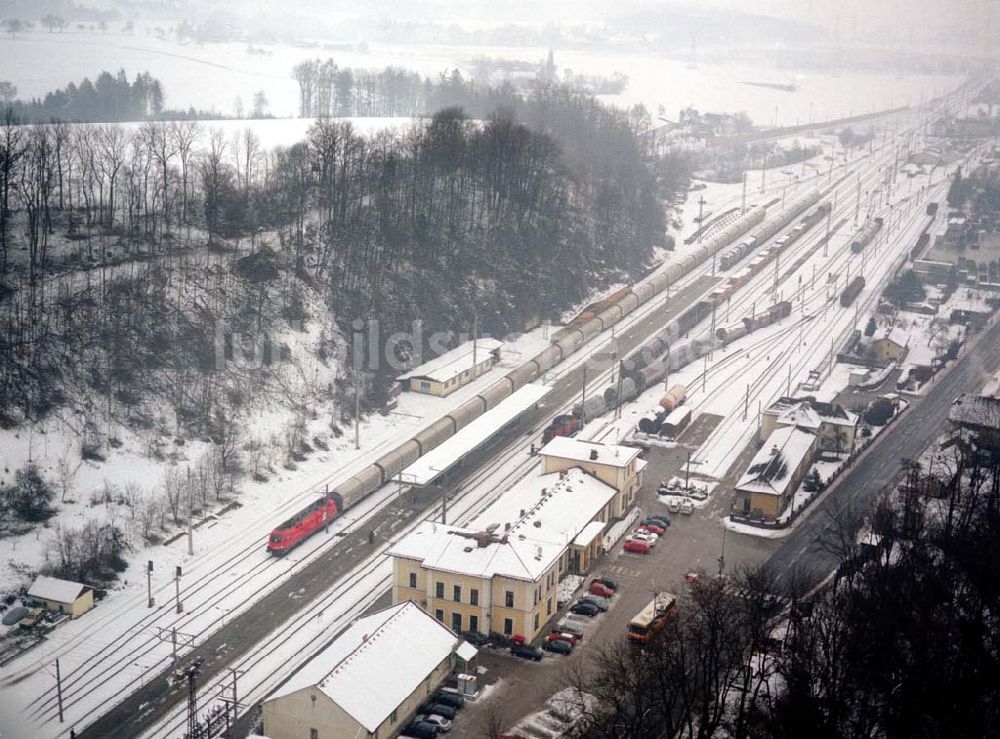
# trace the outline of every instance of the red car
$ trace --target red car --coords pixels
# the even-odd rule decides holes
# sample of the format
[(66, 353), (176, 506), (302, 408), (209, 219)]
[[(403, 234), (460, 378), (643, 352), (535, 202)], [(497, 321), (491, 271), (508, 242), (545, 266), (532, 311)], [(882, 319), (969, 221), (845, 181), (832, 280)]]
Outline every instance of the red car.
[(577, 637), (569, 633), (553, 631), (548, 638), (548, 641), (565, 641), (575, 646), (577, 642)]
[(600, 582), (595, 580), (590, 584), (589, 589), (590, 594), (608, 598), (612, 597), (615, 593), (615, 590)]
[(624, 543), (624, 551), (643, 554), (648, 554), (651, 550), (651, 549), (648, 543), (640, 540), (630, 539)]
[(653, 533), (659, 536), (665, 535), (665, 529), (659, 525), (649, 522), (648, 522), (641, 525), (638, 529), (640, 531), (645, 531)]

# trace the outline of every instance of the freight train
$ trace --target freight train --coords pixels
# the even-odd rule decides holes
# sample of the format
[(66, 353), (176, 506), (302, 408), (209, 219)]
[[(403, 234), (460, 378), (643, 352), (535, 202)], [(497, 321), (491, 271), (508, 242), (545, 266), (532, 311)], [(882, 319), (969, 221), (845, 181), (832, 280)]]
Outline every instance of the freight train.
[(723, 327), (716, 330), (716, 337), (725, 344), (743, 337), (759, 329), (774, 323), (790, 315), (792, 308), (791, 301), (781, 301), (760, 314), (746, 317), (731, 326)]
[[(632, 401), (648, 388), (665, 379), (668, 370), (672, 372), (682, 368), (722, 345), (783, 319), (791, 314), (792, 304), (788, 301), (782, 301), (760, 314), (746, 318), (739, 324), (724, 329), (725, 337), (708, 335), (664, 347), (659, 357), (640, 368), (626, 369), (618, 383), (605, 389), (603, 394), (590, 396), (582, 403), (575, 406), (573, 414), (591, 420), (619, 404), (619, 391), (621, 395), (620, 403)], [(676, 389), (681, 400), (676, 401), (675, 408), (686, 396), (686, 387), (675, 386), (660, 400), (661, 406)]]
[(882, 217), (875, 217), (863, 227), (851, 244), (851, 251), (856, 254), (861, 252), (876, 236), (881, 229), (884, 222)]
[[(761, 250), (746, 267), (728, 278), (724, 283), (709, 295), (709, 301), (717, 306), (729, 298), (735, 291), (745, 284), (767, 264), (776, 259), (828, 213), (831, 207), (830, 202), (824, 202), (789, 231), (766, 248)], [(768, 230), (761, 230), (754, 236), (752, 244), (748, 244), (750, 239), (744, 241), (735, 251), (737, 252), (729, 262), (723, 261), (723, 268), (733, 265), (748, 254), (752, 245), (762, 243), (768, 238)], [(787, 208), (785, 212), (792, 212), (795, 208), (799, 213), (802, 207), (810, 207), (818, 198), (818, 193), (813, 192), (801, 198)], [(769, 229), (772, 234), (778, 229)], [(742, 250), (747, 244), (747, 251)]]
[[(335, 516), (340, 514), (396, 476), (401, 471), (507, 397), (574, 353), (588, 341), (654, 298), (705, 261), (761, 223), (766, 215), (762, 207), (749, 212), (683, 257), (656, 274), (631, 288), (619, 291), (597, 305), (592, 317), (577, 322), (554, 333), (547, 348), (450, 412), (381, 457), (357, 474), (339, 484), (329, 498), (337, 501)], [(760, 232), (771, 235), (787, 225), (805, 209), (820, 199), (820, 193), (816, 191), (795, 201), (762, 227)], [(271, 536), (282, 535), (285, 529), (278, 527)], [(606, 408), (603, 396), (597, 395), (595, 399)], [(627, 377), (622, 384), (632, 382)]]
[[(774, 227), (773, 223), (779, 223), (785, 218), (785, 225), (804, 210), (817, 202), (820, 196), (818, 192), (812, 191), (790, 203), (780, 214), (778, 218), (753, 232), (736, 246), (725, 252), (720, 259), (720, 265), (723, 270), (733, 267), (750, 254), (755, 248), (766, 241), (784, 226)], [(806, 232), (826, 215), (831, 206), (829, 202), (825, 202), (787, 233), (777, 240), (776, 244), (783, 249), (793, 244)]]
[(857, 275), (851, 282), (841, 295), (840, 302), (843, 307), (849, 307), (853, 302), (864, 287), (866, 283), (863, 277)]

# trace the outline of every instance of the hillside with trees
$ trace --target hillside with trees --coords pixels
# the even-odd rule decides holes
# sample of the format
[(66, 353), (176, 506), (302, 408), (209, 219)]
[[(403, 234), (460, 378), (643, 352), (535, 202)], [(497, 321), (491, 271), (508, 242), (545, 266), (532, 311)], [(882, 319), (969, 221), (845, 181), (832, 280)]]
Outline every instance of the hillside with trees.
[[(201, 506), (217, 498), (242, 475), (264, 480), (281, 464), (293, 465), (312, 441), (304, 437), (304, 419), (326, 416), (335, 434), (359, 384), (363, 412), (382, 408), (397, 371), (385, 361), (358, 376), (348, 372), (353, 350), (370, 348), (348, 340), (354, 321), (377, 322), (381, 337), (412, 329), (417, 319), (432, 332), (471, 333), (475, 321), (481, 334), (503, 336), (559, 313), (600, 287), (638, 276), (651, 266), (652, 248), (664, 238), (663, 211), (641, 133), (649, 123), (642, 111), (621, 112), (604, 107), (589, 97), (553, 86), (539, 89), (528, 99), (498, 96), (511, 104), (473, 119), (458, 107), (448, 107), (401, 130), (363, 137), (347, 121), (319, 118), (303, 142), (266, 151), (250, 128), (231, 138), (196, 121), (23, 125), (10, 115), (0, 128), (0, 427), (29, 430), (53, 417), (79, 441), (73, 457), (100, 462), (130, 434), (152, 458), (170, 461), (187, 438), (206, 450), (196, 468)], [(178, 485), (165, 485), (154, 520), (159, 528), (180, 521)], [(290, 420), (279, 434), (258, 433), (250, 421), (268, 407), (287, 410)], [(101, 498), (127, 500), (134, 492), (108, 490)]]

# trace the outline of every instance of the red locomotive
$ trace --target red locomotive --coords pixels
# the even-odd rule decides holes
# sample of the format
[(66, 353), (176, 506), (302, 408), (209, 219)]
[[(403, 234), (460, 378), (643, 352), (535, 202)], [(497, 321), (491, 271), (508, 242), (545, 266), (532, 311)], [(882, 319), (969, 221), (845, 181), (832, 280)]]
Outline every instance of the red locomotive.
[(267, 549), (270, 553), (280, 556), (295, 547), (318, 530), (325, 526), (343, 512), (344, 508), (341, 496), (336, 493), (330, 493), (317, 500), (304, 509), (300, 511), (273, 530), (269, 538)]
[(542, 438), (542, 443), (546, 444), (557, 436), (572, 436), (582, 427), (582, 420), (570, 415), (561, 415), (555, 417), (552, 423), (543, 431)]

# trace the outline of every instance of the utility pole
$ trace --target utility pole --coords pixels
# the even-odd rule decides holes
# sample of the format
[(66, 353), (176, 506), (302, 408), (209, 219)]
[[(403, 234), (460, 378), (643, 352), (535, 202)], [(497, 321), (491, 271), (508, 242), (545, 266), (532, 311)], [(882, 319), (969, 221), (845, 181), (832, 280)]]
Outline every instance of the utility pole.
[(61, 686), (61, 675), (59, 658), (56, 658), (55, 663), (56, 670), (57, 692), (58, 715), (60, 724), (64, 722), (63, 706)]
[(182, 575), (182, 567), (177, 564), (175, 572), (175, 584), (176, 606), (176, 613), (179, 614), (183, 613), (183, 605), (180, 599), (180, 579)]
[(355, 449), (360, 450), (359, 432), (360, 416), (360, 383), (359, 372), (356, 367), (354, 371), (355, 389), (355, 411), (354, 415), (355, 427)]
[(763, 159), (761, 175), (761, 193), (765, 193), (765, 179), (767, 164), (767, 157), (766, 152), (763, 156)]
[(823, 246), (823, 255), (825, 259), (828, 255), (828, 246), (831, 235), (831, 223), (833, 207), (832, 204), (827, 213), (826, 234)]
[(585, 362), (583, 367), (582, 384), (581, 409), (581, 418), (584, 425), (586, 424), (586, 410), (585, 406), (586, 398), (587, 376), (587, 366)]
[(190, 467), (187, 467), (187, 474), (188, 506), (188, 529), (187, 533), (188, 545), (188, 552), (189, 556), (193, 556), (193, 527), (192, 523), (193, 515), (193, 498)]
[(747, 176), (747, 172), (744, 168), (743, 177), (742, 191), (741, 206), (741, 215), (744, 215), (746, 212), (746, 200)]
[(476, 377), (477, 362), (478, 326), (478, 312), (474, 305), (473, 310), (473, 359), (472, 368), (473, 378)]
[(698, 243), (701, 243), (704, 234), (703, 213), (703, 207), (706, 203), (706, 202), (702, 194), (699, 199), (698, 203), (699, 205), (699, 214), (698, 221), (699, 225), (698, 238)]
[[(621, 409), (623, 401), (622, 396), (623, 375), (624, 367), (624, 359), (619, 362), (616, 396), (616, 401), (615, 418), (620, 420), (621, 414)], [(667, 368), (667, 372), (669, 375), (669, 365)]]
[(718, 559), (719, 568), (718, 570), (718, 574), (721, 578), (724, 570), (725, 556), (725, 551), (726, 529), (725, 525), (723, 525), (721, 554)]
[(746, 389), (745, 401), (744, 405), (743, 418), (742, 420), (746, 420), (748, 412), (748, 406), (749, 400), (750, 386), (751, 385), (747, 384)]
[(708, 356), (706, 354), (705, 359), (703, 375), (703, 392), (705, 392), (707, 383)]
[(191, 738), (200, 736), (197, 714), (197, 677), (200, 671), (201, 659), (195, 659), (191, 665), (177, 674), (178, 677), (186, 678), (188, 685), (187, 736)]
[(861, 185), (860, 172), (857, 179), (856, 202), (856, 207), (854, 217), (854, 227), (858, 227), (858, 221), (860, 209)]
[(691, 452), (690, 447), (687, 452), (687, 463), (685, 466), (685, 490), (689, 490), (689, 478), (690, 470)]
[(716, 312), (717, 305), (714, 302), (712, 306), (711, 325), (709, 339), (709, 358), (712, 358), (715, 338)]
[(151, 574), (153, 570), (153, 561), (148, 559), (147, 568), (147, 607), (150, 608), (154, 607), (154, 599), (151, 593)]

